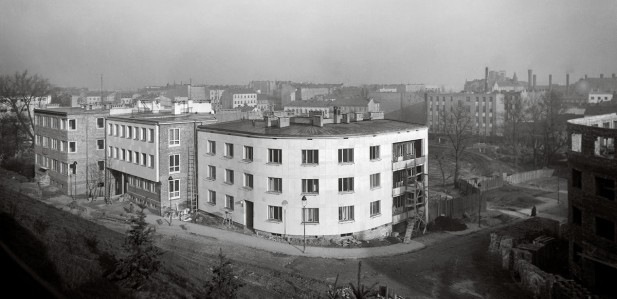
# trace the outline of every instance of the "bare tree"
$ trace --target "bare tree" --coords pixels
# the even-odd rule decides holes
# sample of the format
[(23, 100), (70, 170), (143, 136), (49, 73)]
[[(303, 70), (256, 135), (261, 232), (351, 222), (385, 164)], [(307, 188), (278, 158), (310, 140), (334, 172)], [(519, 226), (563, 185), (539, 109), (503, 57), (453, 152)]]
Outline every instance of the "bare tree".
[[(96, 198), (98, 193), (100, 194), (105, 182), (105, 175), (104, 170), (100, 170), (98, 164), (92, 163), (88, 170), (88, 175), (87, 185), (88, 191), (88, 198)], [(97, 187), (99, 190), (99, 192), (96, 192)]]
[(567, 137), (565, 133), (565, 122), (560, 120), (559, 112), (561, 108), (561, 101), (558, 94), (552, 91), (542, 95), (535, 101), (531, 103), (527, 111), (530, 117), (528, 124), (528, 134), (531, 138), (530, 142), (533, 152), (534, 166), (548, 166), (567, 143)]
[[(13, 75), (4, 75), (0, 76), (0, 101), (9, 105), (15, 113), (23, 131), (25, 132), (31, 141), (35, 139), (33, 129), (34, 125), (31, 107), (34, 103), (34, 101), (49, 94), (51, 86), (48, 80), (37, 75), (29, 76), (27, 70), (22, 73), (17, 72)], [(32, 147), (34, 146), (34, 142), (32, 142)]]
[(504, 121), (503, 125), (506, 139), (509, 143), (514, 153), (514, 163), (515, 167), (518, 167), (519, 163), (521, 139), (521, 133), (523, 130), (524, 125), (528, 119), (528, 110), (529, 101), (518, 94), (508, 98), (507, 102), (505, 103), (504, 116)]
[(465, 150), (469, 145), (473, 137), (472, 135), (473, 121), (470, 111), (470, 107), (466, 106), (459, 102), (459, 104), (451, 106), (451, 111), (444, 111), (444, 116), (441, 118), (443, 131), (450, 143), (453, 149), (454, 167), (454, 182), (456, 187), (460, 174), (460, 160)]
[(437, 163), (441, 174), (442, 180), (442, 186), (445, 191), (446, 181), (452, 177), (452, 172), (450, 166), (446, 160), (446, 153), (444, 152), (435, 152), (433, 155), (434, 159)]

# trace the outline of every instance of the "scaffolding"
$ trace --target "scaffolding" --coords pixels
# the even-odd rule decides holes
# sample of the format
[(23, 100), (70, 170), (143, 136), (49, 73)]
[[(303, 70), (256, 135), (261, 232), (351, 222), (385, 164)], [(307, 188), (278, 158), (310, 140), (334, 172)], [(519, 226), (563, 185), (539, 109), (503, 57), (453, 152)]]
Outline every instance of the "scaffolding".
[[(404, 243), (409, 243), (414, 234), (418, 234), (422, 229), (422, 234), (426, 233), (428, 221), (428, 201), (427, 196), (426, 171), (424, 164), (419, 166), (417, 164), (417, 158), (414, 151), (410, 156), (412, 163), (405, 163), (404, 180), (404, 185), (406, 196), (405, 207), (407, 215), (407, 227), (404, 239)], [(422, 201), (418, 202), (420, 197)]]

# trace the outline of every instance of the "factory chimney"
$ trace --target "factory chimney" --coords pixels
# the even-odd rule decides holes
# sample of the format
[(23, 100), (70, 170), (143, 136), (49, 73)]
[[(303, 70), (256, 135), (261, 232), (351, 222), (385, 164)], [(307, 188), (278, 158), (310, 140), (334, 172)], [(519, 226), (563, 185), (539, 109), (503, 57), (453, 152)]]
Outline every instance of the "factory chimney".
[(528, 71), (528, 90), (531, 90), (532, 88), (532, 71), (530, 68)]
[(569, 75), (567, 72), (566, 77), (566, 94), (569, 94)]
[(604, 75), (602, 74), (600, 74), (600, 78), (604, 78)]
[(549, 74), (549, 90), (553, 89), (552, 88), (552, 74)]
[(587, 74), (585, 74), (584, 79), (587, 79), (588, 78)]
[(484, 88), (484, 92), (488, 92), (488, 67), (485, 67), (485, 73)]
[(533, 78), (533, 82), (532, 89), (535, 90), (536, 88), (536, 76), (534, 73)]

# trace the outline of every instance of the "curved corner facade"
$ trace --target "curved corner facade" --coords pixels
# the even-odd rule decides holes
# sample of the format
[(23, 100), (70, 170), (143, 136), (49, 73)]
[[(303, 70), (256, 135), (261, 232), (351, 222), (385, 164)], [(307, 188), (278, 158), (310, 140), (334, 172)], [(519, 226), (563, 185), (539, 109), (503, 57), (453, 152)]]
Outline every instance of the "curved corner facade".
[[(392, 225), (405, 220), (413, 212), (425, 209), (425, 178), (427, 171), (427, 127), (386, 120), (315, 126), (291, 123), (287, 128), (269, 128), (268, 123), (243, 121), (198, 127), (198, 171), (199, 209), (208, 213), (229, 218), (234, 222), (256, 231), (275, 235), (296, 237), (303, 236), (305, 228), (307, 237), (336, 237), (354, 235), (360, 238), (369, 239), (387, 235), (391, 232)], [(418, 179), (412, 183), (403, 179), (411, 176)]]
[(617, 203), (615, 196), (615, 182), (617, 178), (617, 160), (615, 154), (615, 141), (617, 137), (617, 113), (581, 118), (568, 121), (567, 127), (569, 144), (568, 163), (571, 172), (568, 189), (568, 224), (570, 235), (570, 252), (569, 261), (572, 274), (582, 280), (588, 285), (599, 290), (612, 287), (611, 279), (617, 278), (617, 245), (616, 241)]

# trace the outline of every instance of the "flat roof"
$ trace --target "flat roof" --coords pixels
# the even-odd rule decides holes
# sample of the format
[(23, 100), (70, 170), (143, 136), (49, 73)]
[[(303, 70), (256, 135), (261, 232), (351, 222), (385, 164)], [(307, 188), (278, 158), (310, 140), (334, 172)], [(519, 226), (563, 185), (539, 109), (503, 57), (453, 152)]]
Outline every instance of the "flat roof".
[(108, 109), (96, 109), (86, 110), (85, 108), (77, 107), (58, 107), (54, 108), (34, 109), (34, 113), (39, 113), (57, 115), (65, 115), (86, 114), (109, 114), (110, 110)]
[(276, 127), (266, 127), (264, 120), (240, 120), (199, 126), (197, 130), (211, 132), (268, 137), (284, 137), (293, 138), (316, 137), (332, 137), (372, 135), (422, 129), (428, 129), (425, 125), (404, 122), (393, 120), (379, 119), (381, 120), (364, 120), (359, 122), (355, 122), (334, 124), (326, 124), (322, 127), (306, 124), (292, 123), (287, 127), (280, 128)]
[(185, 123), (203, 121), (212, 121), (217, 120), (213, 114), (205, 113), (187, 113), (179, 114), (175, 115), (170, 113), (160, 112), (162, 113), (142, 113), (128, 114), (116, 115), (107, 117), (108, 120), (126, 121), (130, 122), (155, 124), (158, 123)]

